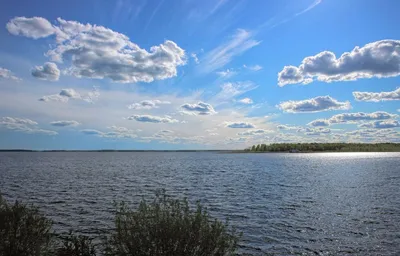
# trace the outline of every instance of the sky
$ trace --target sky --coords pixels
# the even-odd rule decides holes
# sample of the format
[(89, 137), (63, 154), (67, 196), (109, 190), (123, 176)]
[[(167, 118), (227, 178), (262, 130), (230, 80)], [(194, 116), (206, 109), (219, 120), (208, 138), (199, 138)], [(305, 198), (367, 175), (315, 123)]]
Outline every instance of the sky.
[(0, 6), (0, 149), (243, 149), (258, 143), (312, 142), (400, 142), (400, 89), (399, 85), (400, 65), (400, 33), (398, 29), (400, 2), (396, 0), (283, 0), (279, 1), (267, 0), (115, 0), (61, 1), (3, 0)]

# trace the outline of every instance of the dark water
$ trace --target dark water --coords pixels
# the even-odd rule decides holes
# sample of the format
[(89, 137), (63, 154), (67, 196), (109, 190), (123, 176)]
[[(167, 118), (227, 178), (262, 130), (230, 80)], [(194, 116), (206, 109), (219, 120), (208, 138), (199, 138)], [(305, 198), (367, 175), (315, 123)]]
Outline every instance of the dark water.
[(213, 216), (221, 218), (229, 217), (232, 223), (243, 233), (242, 251), (256, 255), (348, 255), (400, 255), (400, 153), (258, 154), (175, 153), (174, 153), (0, 153), (0, 189), (7, 199), (19, 199), (39, 205), (55, 222), (58, 232), (77, 228), (87, 234), (94, 235), (112, 226), (113, 200), (124, 200), (136, 204), (143, 196), (152, 197), (156, 189), (165, 188), (168, 194), (179, 197), (187, 196), (191, 201), (200, 200), (208, 207)]

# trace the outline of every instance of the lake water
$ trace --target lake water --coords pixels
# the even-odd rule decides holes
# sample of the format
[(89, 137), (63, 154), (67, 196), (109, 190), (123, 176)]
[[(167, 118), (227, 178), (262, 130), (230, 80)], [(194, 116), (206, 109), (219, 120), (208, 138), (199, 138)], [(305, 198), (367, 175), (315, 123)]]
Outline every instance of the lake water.
[(174, 197), (188, 197), (191, 202), (199, 200), (207, 206), (213, 216), (224, 219), (229, 216), (231, 223), (244, 233), (240, 251), (256, 255), (348, 255), (400, 255), (400, 153), (325, 153), (303, 154), (231, 154), (209, 153), (85, 153), (65, 152), (59, 153), (0, 153), (0, 190), (7, 199), (18, 199), (36, 204), (54, 220), (56, 230), (60, 232), (71, 229), (80, 230), (85, 234), (96, 235), (111, 227), (113, 219), (113, 200), (124, 200), (136, 205), (143, 196), (151, 199), (157, 189), (163, 188)]

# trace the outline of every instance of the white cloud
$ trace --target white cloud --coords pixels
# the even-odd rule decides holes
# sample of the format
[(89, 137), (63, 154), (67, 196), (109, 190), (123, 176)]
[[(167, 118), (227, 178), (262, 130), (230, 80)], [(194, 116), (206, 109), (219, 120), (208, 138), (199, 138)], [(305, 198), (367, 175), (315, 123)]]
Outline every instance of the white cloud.
[(185, 51), (178, 46), (175, 42), (167, 40), (158, 46), (152, 46), (148, 52), (129, 40), (127, 36), (104, 27), (88, 24), (85, 25), (75, 21), (67, 21), (60, 18), (57, 19), (57, 25), (52, 26), (46, 19), (37, 17), (31, 18), (17, 17), (10, 21), (7, 26), (10, 32), (17, 35), (21, 35), (34, 38), (45, 37), (55, 33), (56, 37), (56, 47), (45, 54), (53, 61), (60, 62), (71, 60), (71, 66), (67, 69), (67, 73), (79, 77), (96, 78), (100, 79), (107, 78), (115, 82), (125, 83), (148, 82), (170, 78), (177, 75), (177, 67), (185, 64), (186, 60)]
[(251, 124), (253, 123), (245, 122), (225, 122), (225, 127), (232, 128), (255, 128), (255, 125)]
[(353, 92), (353, 94), (354, 98), (358, 101), (369, 101), (376, 102), (383, 101), (400, 100), (400, 88), (390, 92), (377, 92), (379, 93), (373, 92), (359, 92), (357, 91)]
[(128, 105), (129, 110), (130, 109), (148, 109), (159, 108), (160, 105), (171, 104), (171, 103), (167, 101), (153, 100), (144, 100), (137, 103), (135, 103)]
[[(386, 120), (396, 118), (399, 116), (395, 114), (391, 114), (383, 111), (377, 111), (379, 112), (365, 113), (361, 112), (351, 113), (344, 113), (335, 115), (327, 119), (318, 119), (310, 122), (308, 125), (316, 127), (324, 126), (328, 126), (334, 124), (346, 124), (350, 123), (351, 124), (368, 121), (375, 121)], [(362, 127), (372, 127), (367, 125), (363, 126), (363, 124), (362, 123)]]
[(129, 120), (135, 120), (139, 122), (143, 122), (158, 123), (175, 123), (179, 122), (179, 121), (168, 116), (162, 117), (158, 116), (144, 115), (133, 115), (133, 116), (126, 118)]
[(13, 74), (10, 70), (3, 68), (0, 67), (0, 78), (7, 79), (9, 79), (17, 81), (21, 80), (21, 79), (13, 75)]
[(391, 119), (397, 117), (397, 115), (388, 113), (387, 112), (379, 111), (380, 112), (366, 113), (361, 112), (353, 113), (347, 113), (339, 114), (332, 116), (329, 120), (330, 124), (345, 123), (354, 123), (362, 121), (381, 120)]
[(280, 124), (281, 125), (277, 125), (276, 128), (280, 130), (297, 130), (301, 128), (297, 126), (293, 126)]
[(210, 115), (218, 113), (214, 110), (214, 109), (212, 105), (207, 103), (201, 102), (199, 102), (195, 104), (190, 104), (188, 103), (181, 105), (182, 113), (192, 115)]
[(329, 120), (325, 119), (318, 119), (313, 121), (309, 123), (308, 124), (308, 125), (316, 127), (321, 126), (329, 126), (330, 124)]
[(89, 92), (86, 94), (82, 95), (73, 89), (69, 88), (65, 89), (62, 89), (59, 94), (47, 95), (40, 98), (39, 97), (39, 101), (47, 102), (51, 102), (53, 101), (58, 102), (62, 102), (66, 103), (67, 102), (71, 99), (77, 100), (81, 100), (85, 101), (89, 103), (93, 103), (97, 100), (100, 95), (99, 91), (98, 91), (97, 87), (93, 87), (93, 90)]
[(269, 130), (262, 129), (258, 129), (256, 130), (246, 130), (248, 131), (238, 133), (237, 135), (242, 136), (257, 136), (264, 135), (268, 133), (270, 133), (273, 131)]
[(257, 72), (255, 71), (257, 71), (261, 70), (263, 67), (259, 65), (255, 65), (251, 66), (243, 65), (243, 67), (249, 70)]
[(322, 134), (327, 134), (331, 133), (331, 129), (327, 128), (317, 127), (319, 128), (299, 128), (297, 132), (303, 133), (308, 136), (318, 136)]
[(400, 123), (396, 120), (379, 120), (381, 121), (377, 121), (366, 123), (359, 125), (359, 127), (364, 128), (370, 128), (383, 129), (400, 127)]
[(81, 99), (81, 95), (73, 89), (68, 88), (66, 89), (62, 89), (59, 94), (49, 95), (41, 97), (39, 100), (40, 101), (46, 102), (51, 101), (68, 102), (70, 98), (71, 99)]
[(36, 66), (32, 71), (32, 76), (42, 80), (56, 81), (58, 80), (60, 75), (60, 71), (55, 63), (50, 62), (46, 62), (43, 66)]
[(0, 119), (0, 123), (5, 125), (8, 124), (25, 125), (38, 125), (38, 123), (32, 120), (25, 118), (21, 118), (7, 117), (3, 117)]
[(42, 129), (38, 127), (38, 123), (35, 121), (29, 119), (23, 118), (6, 117), (2, 117), (1, 119), (0, 117), (0, 128), (4, 128), (10, 130), (31, 134), (38, 134), (53, 135), (57, 135), (58, 133), (54, 131)]
[(110, 138), (127, 138), (132, 139), (137, 138), (137, 132), (139, 132), (139, 130), (134, 130), (124, 127), (114, 126), (112, 126), (107, 128), (111, 130), (112, 131), (104, 132), (100, 135), (101, 137)]
[(230, 62), (231, 62), (234, 57), (242, 54), (248, 50), (260, 44), (260, 41), (253, 40), (254, 34), (250, 32), (243, 29), (238, 29), (235, 33), (230, 40), (223, 43), (206, 54), (202, 60), (201, 69), (204, 72), (211, 72), (215, 70), (223, 67)]
[(76, 121), (72, 120), (70, 121), (66, 120), (63, 120), (59, 121), (54, 121), (50, 123), (52, 126), (61, 127), (74, 126), (78, 126), (80, 123)]
[(245, 104), (253, 104), (253, 100), (249, 98), (244, 98), (238, 101), (239, 102)]
[(216, 72), (216, 74), (222, 78), (229, 78), (237, 74), (237, 72), (231, 69), (227, 69), (225, 70)]
[(125, 127), (112, 126), (107, 128), (111, 131), (101, 131), (94, 129), (84, 129), (80, 131), (82, 133), (88, 135), (93, 135), (104, 138), (121, 139), (133, 139), (137, 138), (137, 131), (130, 129), (129, 129)]
[(40, 38), (47, 37), (55, 33), (55, 29), (48, 20), (41, 17), (34, 17), (30, 18), (22, 17), (15, 17), (9, 21), (6, 25), (7, 30), (14, 35), (18, 35), (36, 39)]
[(93, 129), (85, 129), (81, 130), (81, 132), (87, 135), (100, 135), (104, 134), (100, 131)]
[(375, 77), (379, 78), (386, 77), (394, 77), (400, 75), (400, 41), (396, 40), (383, 40), (370, 43), (362, 47), (356, 47), (350, 52), (345, 52), (338, 59), (333, 52), (325, 51), (321, 52), (314, 56), (309, 56), (304, 59), (299, 67), (293, 66), (285, 66), (282, 71), (278, 73), (278, 84), (282, 86), (289, 84), (308, 83), (316, 79), (323, 82), (344, 81), (351, 81), (363, 78), (370, 78)]
[(346, 110), (352, 108), (349, 101), (344, 102), (340, 102), (333, 98), (329, 96), (319, 96), (314, 98), (305, 100), (297, 101), (288, 101), (280, 103), (277, 107), (285, 112), (293, 113), (306, 112), (318, 112), (332, 110)]
[(366, 141), (371, 143), (376, 142), (398, 142), (400, 137), (400, 133), (395, 131), (394, 129), (389, 129), (382, 127), (383, 128), (363, 129), (347, 132), (343, 135), (347, 137), (348, 138), (344, 141), (360, 142), (361, 141), (365, 142)]

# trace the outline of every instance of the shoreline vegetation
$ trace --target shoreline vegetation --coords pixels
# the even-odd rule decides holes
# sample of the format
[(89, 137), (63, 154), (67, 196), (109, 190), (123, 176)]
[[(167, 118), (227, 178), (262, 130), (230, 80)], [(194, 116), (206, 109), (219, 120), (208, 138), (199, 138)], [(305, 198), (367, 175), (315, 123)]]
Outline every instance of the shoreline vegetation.
[(272, 144), (262, 144), (254, 145), (244, 150), (244, 152), (251, 153), (272, 153), (277, 152), (300, 153), (325, 152), (400, 152), (400, 143), (276, 143)]
[[(94, 256), (98, 255), (113, 256), (125, 256), (129, 255), (142, 256), (200, 256), (204, 255), (213, 256), (220, 256), (237, 255), (238, 243), (241, 236), (228, 222), (224, 222), (211, 218), (206, 209), (198, 202), (195, 207), (190, 207), (187, 199), (175, 200), (166, 196), (165, 191), (157, 192), (153, 201), (149, 203), (143, 199), (136, 210), (132, 210), (124, 203), (115, 203), (115, 227), (107, 234), (98, 234), (98, 237), (91, 237), (73, 234), (56, 234), (52, 228), (52, 220), (43, 215), (37, 207), (16, 201), (13, 205), (0, 196), (0, 256)], [(101, 243), (93, 243), (97, 239)]]
[(41, 150), (19, 149), (0, 149), (0, 152), (134, 152), (204, 152), (227, 153), (275, 153), (279, 152), (284, 153), (302, 153), (325, 152), (400, 152), (400, 143), (274, 143), (272, 144), (257, 144), (243, 150), (176, 150), (126, 150), (110, 149), (88, 150)]

